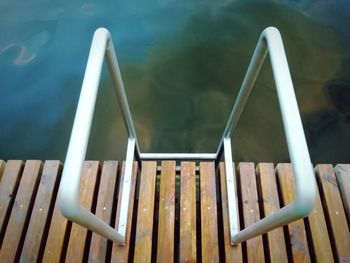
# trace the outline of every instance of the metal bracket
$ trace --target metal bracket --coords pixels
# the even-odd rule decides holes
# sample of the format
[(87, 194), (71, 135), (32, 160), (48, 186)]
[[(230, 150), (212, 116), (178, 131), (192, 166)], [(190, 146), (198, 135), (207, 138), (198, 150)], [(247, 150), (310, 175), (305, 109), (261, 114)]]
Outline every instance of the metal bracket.
[(239, 220), (238, 205), (237, 198), (236, 177), (233, 168), (232, 154), (231, 147), (231, 142), (230, 138), (224, 138), (223, 142), (226, 177), (227, 194), (228, 206), (228, 210), (230, 229), (231, 245), (232, 243), (232, 237), (236, 235), (239, 231)]

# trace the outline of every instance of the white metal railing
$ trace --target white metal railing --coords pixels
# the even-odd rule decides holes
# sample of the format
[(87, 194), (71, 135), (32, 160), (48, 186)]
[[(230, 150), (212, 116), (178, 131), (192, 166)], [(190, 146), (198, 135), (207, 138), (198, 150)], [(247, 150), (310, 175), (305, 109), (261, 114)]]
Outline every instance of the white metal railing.
[[(96, 232), (113, 241), (124, 244), (127, 224), (128, 209), (130, 196), (130, 190), (132, 167), (135, 151), (137, 159), (139, 151), (134, 127), (117, 60), (110, 34), (106, 29), (100, 28), (95, 32), (90, 51), (81, 91), (72, 131), (59, 190), (59, 204), (63, 215), (72, 221), (86, 227), (92, 231)], [(122, 113), (123, 118), (128, 131), (129, 136), (127, 150), (124, 181), (122, 183), (122, 192), (120, 212), (117, 229), (117, 231), (81, 205), (79, 201), (79, 191), (81, 172), (86, 153), (97, 94), (104, 58), (106, 57), (110, 74), (113, 82)]]
[[(217, 152), (219, 157), (224, 149), (226, 176), (231, 243), (236, 244), (296, 220), (307, 216), (312, 210), (314, 206), (316, 195), (316, 183), (299, 112), (293, 86), (280, 32), (275, 27), (269, 27), (263, 31), (261, 35), (244, 79), (239, 93), (230, 116)], [(235, 180), (232, 165), (232, 160), (230, 136), (237, 123), (265, 59), (268, 51), (269, 53), (282, 117), (289, 153), (293, 167), (296, 186), (296, 194), (294, 202), (286, 206), (240, 231), (238, 221), (238, 212), (236, 200), (236, 193), (231, 190), (236, 189), (235, 184)]]
[[(133, 123), (110, 34), (106, 29), (100, 28), (95, 32), (91, 47), (72, 132), (65, 163), (59, 193), (59, 202), (62, 214), (71, 220), (92, 230), (113, 241), (124, 244), (125, 240), (130, 193), (130, 187), (132, 168), (134, 157), (139, 161), (144, 160), (162, 160), (166, 159), (181, 160), (214, 160), (217, 164), (224, 153), (226, 175), (231, 244), (236, 244), (306, 216), (310, 213), (314, 206), (316, 191), (316, 184), (299, 112), (282, 41), (279, 31), (272, 26), (263, 31), (246, 74), (240, 91), (229, 118), (222, 138), (216, 153), (141, 153), (139, 148)], [(238, 221), (237, 195), (232, 162), (232, 154), (230, 137), (237, 124), (246, 102), (266, 56), (269, 51), (286, 136), (288, 148), (294, 171), (296, 186), (296, 196), (294, 202), (240, 231)], [(82, 168), (86, 153), (93, 114), (104, 58), (106, 57), (109, 70), (115, 89), (129, 137), (128, 142), (124, 180), (122, 184), (122, 195), (117, 231), (79, 204), (79, 187)]]

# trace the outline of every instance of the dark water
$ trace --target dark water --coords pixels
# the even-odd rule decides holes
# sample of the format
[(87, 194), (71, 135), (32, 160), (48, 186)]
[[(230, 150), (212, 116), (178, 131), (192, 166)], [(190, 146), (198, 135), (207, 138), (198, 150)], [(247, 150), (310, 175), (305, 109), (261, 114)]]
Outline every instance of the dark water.
[[(64, 159), (93, 32), (99, 26), (107, 27), (112, 33), (142, 152), (211, 152), (215, 151), (259, 36), (263, 29), (272, 25), (277, 27), (282, 34), (310, 151), (312, 162), (350, 162), (350, 2), (346, 1), (138, 1), (55, 1), (32, 0), (28, 1), (0, 1), (0, 80), (1, 95), (0, 112), (0, 159)], [(267, 59), (233, 137), (234, 160), (267, 161), (289, 161), (270, 65)], [(109, 78), (105, 71), (102, 79), (87, 157), (95, 159), (124, 159), (126, 143), (126, 134)]]

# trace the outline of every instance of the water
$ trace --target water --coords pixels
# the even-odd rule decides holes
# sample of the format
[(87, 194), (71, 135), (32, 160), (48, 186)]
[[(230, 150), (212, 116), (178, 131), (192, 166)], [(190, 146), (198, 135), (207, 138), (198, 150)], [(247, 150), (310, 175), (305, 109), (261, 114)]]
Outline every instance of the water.
[[(278, 27), (282, 34), (310, 151), (313, 163), (329, 162), (333, 163), (350, 162), (350, 52), (348, 48), (350, 41), (350, 4), (346, 1), (183, 1), (137, 1), (132, 3), (123, 1), (55, 1), (32, 0), (28, 1), (0, 1), (0, 86), (1, 90), (0, 117), (0, 159), (57, 159), (64, 160), (92, 36), (95, 29), (102, 26), (111, 30), (142, 152), (214, 152), (217, 146), (259, 36), (263, 29), (272, 25)], [(234, 159), (240, 161), (289, 161), (270, 65), (267, 59), (232, 139)], [(126, 146), (126, 134), (108, 75), (105, 70), (101, 83), (87, 157), (91, 159), (124, 159)]]

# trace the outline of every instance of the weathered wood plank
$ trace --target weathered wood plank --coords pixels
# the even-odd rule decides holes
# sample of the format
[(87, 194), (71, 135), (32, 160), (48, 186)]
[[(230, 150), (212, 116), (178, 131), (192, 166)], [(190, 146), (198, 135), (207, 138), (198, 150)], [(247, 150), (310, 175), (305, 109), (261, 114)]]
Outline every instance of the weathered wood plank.
[[(260, 190), (262, 204), (264, 212), (265, 217), (279, 210), (280, 208), (280, 204), (278, 196), (277, 186), (274, 168), (274, 163), (259, 163), (257, 167), (257, 179)], [(285, 240), (283, 230), (283, 228), (278, 228), (267, 233), (268, 245), (269, 250), (268, 251), (270, 259), (272, 263), (277, 262), (288, 262)]]
[[(108, 224), (110, 224), (111, 217), (114, 197), (114, 193), (116, 185), (117, 176), (118, 162), (116, 161), (105, 161), (103, 164), (100, 183), (97, 200), (96, 210), (95, 214), (101, 219)], [(92, 233), (88, 262), (105, 262), (106, 257), (107, 245), (107, 239), (96, 233)]]
[(56, 197), (55, 205), (52, 217), (46, 242), (42, 262), (45, 263), (55, 263), (60, 262), (61, 255), (62, 253), (62, 249), (64, 245), (64, 240), (68, 223), (68, 221), (62, 214), (59, 207), (58, 199)]
[(11, 262), (15, 261), (16, 254), (18, 249), (20, 249), (20, 245), (22, 233), (22, 231), (26, 232), (25, 226), (28, 213), (30, 217), (31, 210), (29, 212), (32, 201), (32, 196), (35, 195), (35, 190), (37, 182), (40, 177), (40, 173), (42, 161), (31, 160), (26, 162), (16, 197), (11, 213), (0, 252), (0, 262), (4, 263), (7, 262)]
[(38, 259), (38, 255), (43, 234), (51, 202), (53, 196), (53, 192), (58, 182), (58, 176), (60, 168), (60, 161), (46, 161), (43, 170), (39, 185), (38, 191), (36, 197), (29, 224), (28, 229), (24, 243), (22, 252), (20, 258), (20, 262), (36, 262)]
[[(254, 163), (243, 162), (238, 164), (238, 172), (240, 180), (243, 210), (244, 226), (247, 227), (260, 220), (259, 207), (258, 201), (257, 187), (255, 175)], [(265, 262), (263, 247), (263, 243), (262, 236), (257, 236), (257, 237), (250, 239), (246, 241), (247, 247), (247, 260), (250, 262)]]
[[(83, 168), (83, 173), (81, 177), (80, 188), (80, 202), (82, 206), (88, 209), (92, 209), (92, 204), (97, 176), (99, 168), (99, 161), (85, 161)], [(66, 262), (82, 262), (84, 253), (84, 249), (87, 235), (88, 231), (86, 228), (74, 223), (73, 222), (67, 250), (66, 258)]]
[(54, 210), (46, 243), (44, 251), (43, 258), (42, 262), (47, 263), (51, 263), (60, 262), (60, 259), (63, 246), (68, 221), (61, 213), (59, 207), (58, 200), (56, 200)]
[(1, 183), (2, 176), (5, 169), (6, 163), (5, 161), (1, 160), (0, 161), (0, 181)]
[(219, 262), (218, 241), (217, 217), (216, 194), (215, 166), (214, 162), (200, 162), (200, 188), (201, 224), (201, 230), (202, 252), (202, 262)]
[[(310, 256), (307, 241), (304, 222), (302, 219), (292, 223), (288, 225), (292, 254), (294, 262), (310, 262)], [(294, 201), (295, 193), (295, 185), (292, 167), (290, 163), (279, 163), (276, 168), (278, 176), (278, 181), (281, 189), (282, 195), (282, 201), (283, 205), (289, 204)]]
[(346, 215), (349, 228), (350, 230), (350, 164), (337, 164), (334, 170), (335, 170), (337, 180), (341, 195)]
[(157, 255), (157, 262), (173, 262), (174, 256), (174, 238), (175, 216), (175, 171), (176, 161), (162, 161), (161, 166), (160, 188), (159, 201), (159, 211), (158, 232)]
[(350, 236), (349, 229), (346, 227), (347, 223), (345, 213), (337, 183), (335, 175), (333, 169), (332, 165), (323, 164), (316, 166), (316, 172), (318, 180), (320, 184), (320, 190), (324, 200), (325, 212), (331, 227), (333, 233), (334, 241), (336, 248), (336, 256), (339, 261), (344, 262), (350, 261)]
[(180, 262), (196, 262), (196, 196), (196, 185), (195, 162), (181, 162), (180, 190), (180, 237), (179, 239), (180, 243), (180, 247), (179, 251), (180, 255)]
[[(220, 163), (220, 172), (221, 192), (222, 208), (223, 224), (224, 238), (225, 254), (225, 258), (226, 262), (236, 262), (238, 263), (243, 262), (242, 253), (242, 245), (240, 244), (233, 246), (231, 245), (229, 220), (228, 209), (227, 191), (226, 178), (225, 164), (224, 163)], [(236, 179), (235, 169), (235, 165), (233, 164), (234, 179), (235, 177)], [(235, 189), (231, 189), (231, 191), (236, 191)], [(237, 179), (236, 182), (237, 184)]]
[(153, 229), (154, 207), (156, 177), (157, 164), (153, 161), (149, 161), (145, 162), (142, 162), (142, 168), (140, 181), (139, 198), (137, 218), (136, 236), (135, 245), (134, 262), (151, 262), (152, 238)]
[[(51, 222), (47, 221), (52, 209), (53, 199), (56, 195), (59, 170), (59, 161), (46, 161), (41, 175), (41, 161), (28, 161), (23, 171), (23, 161), (9, 161), (5, 163), (0, 161), (0, 218), (0, 243), (3, 238), (3, 243), (0, 249), (0, 262), (36, 262), (43, 255), (43, 262), (73, 262), (85, 260), (92, 262), (102, 262), (106, 260), (107, 243), (106, 239), (92, 233), (89, 251), (85, 251), (87, 230), (73, 223), (71, 232), (66, 231), (68, 221), (62, 216), (56, 204), (53, 213)], [(312, 248), (313, 261), (317, 262), (348, 261), (350, 257), (349, 209), (350, 191), (350, 165), (341, 164), (334, 169), (331, 165), (318, 165), (316, 169), (320, 190), (317, 194), (315, 209), (306, 220), (309, 237), (306, 239), (304, 219), (288, 225), (291, 249), (292, 262), (310, 262), (310, 254), (308, 241)], [(224, 163), (220, 163), (220, 185), (222, 197), (223, 234), (224, 242), (218, 243), (215, 174), (213, 163), (200, 163), (201, 230), (202, 262), (219, 262), (219, 245), (223, 243), (226, 262), (242, 262), (242, 246), (231, 246), (228, 227), (227, 194)], [(135, 262), (151, 262), (153, 232), (156, 167), (156, 162), (144, 162), (141, 178), (138, 211), (136, 226), (136, 237), (131, 237), (131, 228), (138, 163), (134, 162), (127, 234), (125, 247), (113, 243), (111, 262), (129, 262), (131, 240), (135, 239)], [(265, 216), (274, 212), (280, 207), (276, 185), (276, 176), (271, 163), (260, 163), (257, 167), (255, 176), (253, 163), (244, 163), (239, 165), (238, 172), (240, 179), (243, 204), (244, 219), (251, 217), (256, 208), (255, 219), (250, 222), (244, 221), (246, 227), (260, 218), (258, 200), (263, 201), (262, 206)], [(179, 256), (180, 262), (197, 262), (196, 223), (196, 195), (195, 162), (182, 162), (180, 182), (180, 219)], [(162, 171), (160, 183), (157, 258), (158, 262), (172, 261), (174, 257), (175, 199), (175, 162), (162, 162)], [(106, 222), (110, 221), (116, 184), (117, 162), (104, 162), (97, 200), (96, 214)], [(253, 250), (247, 241), (247, 261), (260, 262), (264, 260), (264, 252), (269, 252), (267, 258), (272, 262), (287, 262), (286, 247), (282, 228), (267, 233), (267, 245), (262, 252), (257, 249)], [(291, 164), (280, 164), (276, 168), (281, 196), (280, 204), (285, 205), (293, 200), (295, 193), (294, 181)], [(49, 222), (50, 228), (47, 237), (45, 251), (41, 250), (46, 238), (42, 239)], [(96, 182), (96, 177), (91, 190), (84, 194), (92, 200)], [(120, 211), (118, 202), (117, 216)], [(4, 221), (7, 231), (3, 226)]]
[[(131, 244), (130, 245), (131, 237), (131, 232), (133, 217), (133, 212), (135, 199), (136, 179), (137, 181), (138, 166), (137, 162), (134, 162), (130, 190), (130, 201), (129, 205), (128, 216), (126, 236), (126, 241), (124, 246), (118, 245), (114, 241), (112, 251), (111, 262), (117, 263), (129, 262), (129, 251)], [(118, 196), (118, 200), (121, 200), (123, 186), (124, 185), (120, 184)], [(123, 168), (122, 168), (120, 181), (122, 182), (124, 179), (124, 173), (125, 163), (123, 163)], [(121, 202), (118, 202), (118, 205), (116, 218), (119, 218)], [(118, 225), (118, 221), (116, 221), (115, 227), (119, 226)]]
[(12, 207), (11, 201), (14, 200), (16, 191), (22, 174), (23, 162), (18, 160), (9, 160), (6, 165), (3, 175), (2, 179), (0, 182), (0, 248), (1, 246), (2, 240), (5, 234), (5, 224), (6, 224), (11, 211)]
[(331, 262), (334, 260), (326, 222), (318, 188), (317, 189), (315, 207), (313, 211), (309, 214), (308, 218), (310, 227), (311, 235), (311, 240), (313, 244), (314, 250), (315, 258), (317, 262), (325, 262), (323, 263)]

